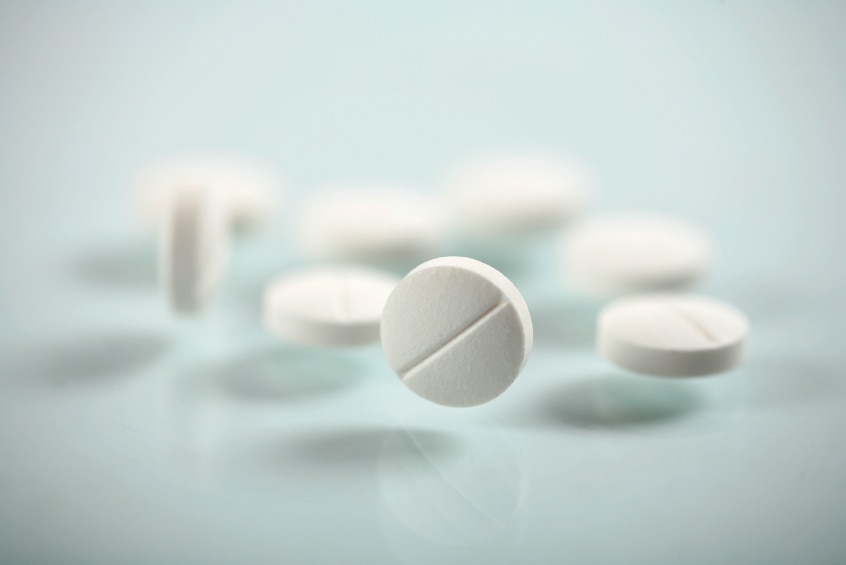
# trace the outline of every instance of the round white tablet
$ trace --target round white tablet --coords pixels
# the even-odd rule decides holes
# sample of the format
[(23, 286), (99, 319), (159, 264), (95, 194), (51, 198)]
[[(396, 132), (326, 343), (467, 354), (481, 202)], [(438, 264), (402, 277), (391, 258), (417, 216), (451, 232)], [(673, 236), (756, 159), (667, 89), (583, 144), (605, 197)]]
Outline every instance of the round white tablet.
[(525, 365), (532, 347), (532, 324), (528, 308), (518, 289), (502, 274), (484, 263), (464, 257), (444, 257), (425, 262), (410, 272), (399, 284), (388, 299), (382, 316), (381, 329), (382, 345), (390, 365), (408, 387), (421, 396), (439, 404), (451, 406), (473, 406), (492, 400), (508, 388)]
[(403, 186), (384, 183), (337, 185), (305, 201), (300, 212), (297, 238), (300, 245), (307, 254), (315, 258), (374, 261), (389, 261), (401, 259), (419, 259), (435, 253), (444, 237), (444, 223), (437, 202), (429, 196)]
[(213, 189), (188, 185), (175, 190), (173, 196), (165, 213), (160, 235), (160, 270), (162, 283), (171, 306), (176, 311), (185, 313), (198, 311), (205, 305), (219, 285), (223, 275), (229, 252), (229, 231), (220, 195)]
[(331, 346), (347, 346), (364, 345), (378, 342), (380, 317), (388, 297), (399, 281), (396, 277), (378, 270), (352, 267), (321, 267), (292, 272), (281, 276), (268, 285), (264, 297), (264, 318), (267, 329), (276, 336), (302, 345)]
[(685, 294), (655, 294), (620, 299), (606, 306), (599, 314), (598, 329), (598, 347), (600, 354), (616, 364), (631, 371), (653, 375), (681, 377), (706, 375), (726, 371), (738, 365), (742, 358), (749, 326), (746, 316), (736, 308), (715, 299)]
[(447, 178), (446, 187), (448, 197), (458, 221), (466, 229), (493, 235), (509, 235), (547, 230), (558, 226), (580, 213), (589, 201), (592, 183), (586, 170), (575, 163), (551, 156), (514, 154), (473, 159), (455, 169)]
[(709, 270), (712, 260), (712, 244), (707, 234), (696, 226), (683, 220), (657, 214), (639, 213), (605, 213), (581, 222), (562, 236), (562, 268), (564, 278), (572, 288), (586, 294), (602, 297), (638, 292), (665, 290), (677, 290), (689, 287), (701, 279)]
[(260, 165), (230, 156), (209, 154), (170, 160), (155, 164), (142, 173), (138, 181), (139, 193), (139, 213), (144, 224), (151, 227), (157, 227), (177, 187), (188, 185), (214, 187), (222, 194), (233, 227), (240, 230), (253, 228), (269, 221), (277, 211), (282, 193), (272, 172)]

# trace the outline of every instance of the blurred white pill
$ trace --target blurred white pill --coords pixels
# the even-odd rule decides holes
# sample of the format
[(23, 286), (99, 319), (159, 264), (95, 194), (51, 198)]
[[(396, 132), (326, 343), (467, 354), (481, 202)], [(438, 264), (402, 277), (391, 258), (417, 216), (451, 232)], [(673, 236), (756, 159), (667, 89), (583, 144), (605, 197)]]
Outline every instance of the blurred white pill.
[(544, 154), (514, 154), (483, 157), (470, 160), (454, 169), (448, 176), (446, 182), (447, 195), (457, 220), (462, 228), (490, 235), (512, 235), (544, 231), (561, 225), (579, 214), (587, 206), (592, 188), (590, 176), (582, 166), (564, 159)]
[(443, 257), (423, 263), (409, 273), (390, 295), (382, 315), (381, 334), (383, 348), (390, 365), (406, 385), (419, 395), (439, 404), (451, 406), (472, 406), (487, 402), (497, 397), (508, 388), (525, 365), (532, 347), (532, 324), (528, 308), (518, 289), (502, 274), (484, 263), (464, 257)]
[(403, 186), (380, 182), (336, 185), (305, 201), (300, 212), (297, 239), (304, 252), (313, 258), (376, 261), (389, 261), (401, 259), (420, 259), (435, 253), (440, 246), (444, 236), (444, 224), (440, 208), (434, 198)]
[(711, 298), (685, 294), (657, 294), (623, 298), (609, 304), (599, 313), (598, 328), (598, 349), (600, 354), (621, 367), (635, 372), (659, 376), (685, 377), (706, 375), (726, 371), (738, 365), (742, 359), (749, 328), (747, 317), (733, 306)]
[(203, 308), (218, 287), (223, 275), (229, 254), (229, 231), (221, 197), (216, 190), (192, 185), (186, 185), (175, 190), (164, 213), (164, 220), (161, 226), (160, 237), (159, 265), (162, 284), (171, 307), (181, 313), (195, 312)]
[(379, 323), (385, 303), (398, 282), (397, 277), (378, 270), (352, 267), (320, 267), (285, 273), (267, 286), (264, 297), (264, 319), (268, 331), (280, 338), (304, 345), (329, 346), (350, 346), (371, 344), (379, 342)]
[(563, 277), (572, 288), (585, 294), (601, 297), (648, 291), (683, 289), (695, 284), (708, 272), (712, 262), (712, 244), (709, 235), (695, 225), (683, 220), (653, 213), (620, 212), (597, 215), (579, 223), (563, 234), (561, 254)]
[(258, 164), (231, 156), (211, 154), (172, 159), (155, 164), (142, 173), (138, 180), (138, 207), (142, 223), (151, 228), (157, 227), (177, 187), (189, 185), (217, 188), (222, 196), (233, 227), (239, 230), (254, 228), (271, 220), (278, 210), (282, 195), (282, 191), (273, 173), (268, 169)]

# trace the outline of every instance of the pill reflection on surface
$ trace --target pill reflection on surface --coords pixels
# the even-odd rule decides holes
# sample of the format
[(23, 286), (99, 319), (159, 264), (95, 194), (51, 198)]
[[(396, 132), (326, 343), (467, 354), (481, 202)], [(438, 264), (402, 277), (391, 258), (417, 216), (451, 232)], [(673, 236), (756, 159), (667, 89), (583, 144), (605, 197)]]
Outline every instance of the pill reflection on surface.
[(380, 454), (379, 469), (380, 493), (389, 518), (409, 532), (431, 544), (455, 548), (497, 544), (507, 539), (510, 545), (520, 533), (520, 516), (525, 495), (525, 485), (520, 464), (513, 446), (502, 434), (491, 427), (461, 430), (460, 435), (451, 434), (460, 440), (459, 449), (443, 450), (431, 442), (438, 437), (430, 430), (446, 427), (461, 429), (461, 423), (452, 426), (441, 418), (442, 422), (429, 425), (419, 421), (408, 422), (385, 436)]

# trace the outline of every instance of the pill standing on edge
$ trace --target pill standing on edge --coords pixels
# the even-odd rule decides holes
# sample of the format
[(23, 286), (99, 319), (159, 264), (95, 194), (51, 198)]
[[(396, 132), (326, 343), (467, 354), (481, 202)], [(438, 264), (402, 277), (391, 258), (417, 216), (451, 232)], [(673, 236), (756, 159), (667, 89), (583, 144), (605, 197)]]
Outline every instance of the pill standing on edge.
[(299, 245), (306, 254), (314, 258), (371, 261), (388, 261), (410, 259), (420, 260), (437, 251), (444, 237), (444, 222), (436, 201), (429, 196), (404, 186), (380, 181), (368, 183), (360, 182), (333, 186), (306, 200), (301, 207), (296, 235)]
[(729, 370), (739, 364), (742, 359), (749, 327), (747, 317), (732, 305), (710, 298), (686, 294), (654, 294), (619, 299), (606, 306), (599, 314), (597, 339), (599, 354), (623, 368), (636, 372), (659, 376), (679, 377), (708, 375)]
[(606, 297), (638, 292), (680, 290), (689, 287), (704, 277), (712, 263), (712, 245), (709, 236), (694, 224), (668, 216), (650, 213), (619, 212), (597, 215), (576, 225), (562, 236), (561, 259), (562, 275), (571, 288), (588, 295)]
[(177, 187), (189, 185), (212, 187), (219, 191), (224, 200), (229, 220), (234, 228), (241, 231), (254, 228), (270, 221), (278, 209), (282, 195), (282, 191), (274, 174), (267, 168), (251, 161), (224, 154), (219, 155), (207, 154), (173, 159), (156, 163), (143, 172), (138, 178), (138, 205), (140, 218), (147, 227), (155, 228), (159, 223)]
[(555, 156), (540, 154), (502, 154), (472, 159), (455, 168), (446, 178), (446, 194), (461, 228), (487, 235), (514, 235), (542, 231), (557, 227), (579, 214), (587, 206), (592, 188), (590, 176), (582, 166)]
[(528, 308), (518, 289), (502, 274), (484, 263), (465, 257), (443, 257), (426, 262), (413, 269), (397, 286), (386, 303), (381, 322), (382, 345), (389, 364), (407, 386), (420, 396), (439, 404), (451, 406), (473, 406), (493, 400), (510, 386), (526, 363), (532, 347), (532, 323)]
[(386, 301), (398, 282), (396, 277), (378, 270), (353, 267), (320, 267), (296, 271), (282, 275), (268, 285), (264, 297), (264, 316), (266, 328), (276, 336), (299, 344), (321, 346), (349, 346), (364, 345), (378, 342), (380, 317)]
[(221, 197), (215, 189), (190, 185), (176, 189), (165, 213), (160, 233), (159, 265), (161, 281), (171, 307), (179, 313), (192, 313), (202, 309), (217, 289), (222, 278), (229, 253), (229, 231)]

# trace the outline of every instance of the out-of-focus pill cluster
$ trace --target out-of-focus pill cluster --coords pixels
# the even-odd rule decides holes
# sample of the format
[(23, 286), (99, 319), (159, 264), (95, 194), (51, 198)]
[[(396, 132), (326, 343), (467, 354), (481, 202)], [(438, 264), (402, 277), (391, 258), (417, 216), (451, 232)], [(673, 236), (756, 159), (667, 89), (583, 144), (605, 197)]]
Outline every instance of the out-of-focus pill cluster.
[[(539, 238), (558, 237), (557, 255), (547, 259), (559, 263), (563, 286), (589, 300), (609, 300), (598, 316), (597, 350), (610, 361), (633, 372), (670, 377), (700, 376), (731, 370), (741, 361), (748, 330), (748, 320), (738, 309), (714, 299), (683, 293), (707, 275), (713, 264), (713, 242), (705, 230), (684, 219), (646, 211), (588, 212), (597, 197), (594, 176), (582, 164), (554, 154), (501, 152), (468, 158), (448, 171), (439, 190), (426, 190), (396, 182), (342, 182), (315, 190), (295, 207), (286, 203), (284, 188), (270, 169), (222, 154), (178, 158), (153, 165), (139, 177), (138, 209), (142, 224), (158, 236), (160, 280), (169, 307), (178, 315), (198, 314), (208, 305), (227, 272), (230, 253), (238, 253), (238, 235), (286, 218), (299, 253), (315, 265), (280, 273), (266, 284), (262, 314), (255, 313), (272, 335), (294, 344), (330, 347), (360, 346), (381, 343), (391, 367), (412, 391), (436, 403), (452, 406), (474, 406), (496, 398), (512, 384), (531, 354), (533, 335), (531, 314), (518, 288), (503, 273), (472, 257), (443, 257), (453, 239), (465, 239), (518, 250)], [(420, 264), (400, 280), (387, 266)]]

